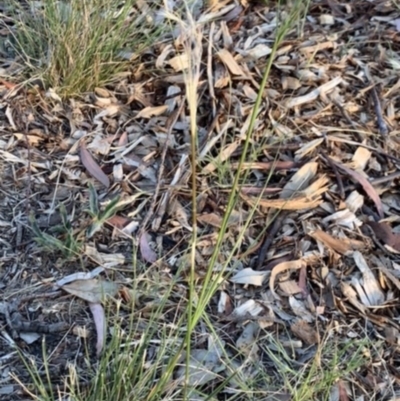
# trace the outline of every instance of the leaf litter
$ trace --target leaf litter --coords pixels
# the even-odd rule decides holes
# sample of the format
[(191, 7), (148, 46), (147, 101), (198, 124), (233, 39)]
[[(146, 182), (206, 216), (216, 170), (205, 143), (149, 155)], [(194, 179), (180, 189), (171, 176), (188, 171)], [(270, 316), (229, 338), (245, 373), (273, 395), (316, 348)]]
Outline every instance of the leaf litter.
[[(239, 246), (207, 311), (219, 338), (208, 332), (207, 347), (200, 339), (205, 333), (197, 333), (189, 361), (189, 384), (193, 387), (209, 386), (210, 392), (230, 377), (232, 368), (248, 379), (262, 372), (277, 379), (275, 387), (263, 388), (265, 399), (292, 399), (278, 366), (267, 350), (278, 350), (265, 340), (270, 334), (283, 349), (291, 349), (290, 364), (304, 366), (327, 337), (346, 342), (367, 338), (375, 344), (375, 353), (364, 359), (361, 367), (331, 385), (331, 399), (396, 399), (400, 391), (398, 376), (400, 246), (399, 239), (399, 147), (398, 10), (391, 2), (310, 3), (301, 38), (293, 30), (278, 48), (251, 140), (253, 148), (246, 159), (240, 197), (230, 220), (215, 270), (226, 262), (235, 244)], [(1, 126), (0, 148), (1, 198), (0, 207), (1, 287), (0, 317), (5, 325), (1, 353), (10, 363), (0, 368), (5, 399), (24, 397), (8, 376), (10, 372), (29, 383), (29, 375), (13, 353), (15, 339), (26, 339), (24, 351), (39, 359), (43, 357), (38, 339), (45, 335), (49, 352), (63, 346), (52, 361), (55, 386), (68, 374), (68, 359), (84, 367), (88, 362), (76, 343), (88, 340), (93, 364), (106, 344), (104, 312), (92, 291), (100, 282), (77, 277), (63, 288), (75, 296), (47, 298), (49, 283), (75, 273), (82, 265), (90, 272), (101, 266), (110, 283), (124, 282), (124, 290), (111, 293), (126, 303), (125, 313), (129, 315), (129, 299), (133, 296), (138, 323), (159, 300), (171, 280), (169, 274), (185, 262), (184, 251), (189, 248), (193, 210), (191, 202), (189, 111), (185, 103), (184, 74), (190, 66), (190, 56), (178, 45), (186, 33), (178, 23), (176, 27), (176, 42), (167, 37), (154, 44), (144, 60), (135, 59), (135, 68), (104, 88), (98, 88), (82, 97), (62, 102), (55, 88), (18, 86), (8, 81), (14, 67), (9, 58), (0, 68)], [(229, 172), (237, 170), (253, 106), (279, 22), (277, 9), (256, 3), (214, 2), (212, 10), (200, 1), (195, 19), (202, 24), (204, 48), (198, 95), (198, 175), (196, 273), (199, 288), (216, 243), (232, 182)], [(90, 301), (98, 337), (65, 332), (65, 321), (74, 322), (79, 327), (93, 327), (85, 312), (85, 303)], [(28, 217), (31, 213), (48, 240), (54, 237), (52, 252), (44, 251), (33, 239)], [(139, 248), (140, 274), (134, 280), (154, 283), (154, 288), (132, 291), (132, 254)], [(29, 325), (35, 335), (29, 339), (23, 334), (27, 321), (60, 325), (64, 332), (42, 332), (43, 325)], [(243, 397), (237, 377), (218, 391)], [(181, 305), (184, 288), (178, 283), (168, 305)], [(166, 310), (159, 325), (177, 321), (178, 308)], [(176, 386), (186, 383), (185, 365), (175, 370)], [(350, 346), (336, 367), (339, 371), (355, 351)], [(271, 219), (278, 212), (282, 218), (270, 238)], [(96, 192), (96, 209), (91, 208), (91, 185)], [(62, 218), (61, 203), (68, 212), (69, 221)], [(168, 18), (169, 11), (156, 17)], [(263, 235), (269, 240), (263, 248)]]

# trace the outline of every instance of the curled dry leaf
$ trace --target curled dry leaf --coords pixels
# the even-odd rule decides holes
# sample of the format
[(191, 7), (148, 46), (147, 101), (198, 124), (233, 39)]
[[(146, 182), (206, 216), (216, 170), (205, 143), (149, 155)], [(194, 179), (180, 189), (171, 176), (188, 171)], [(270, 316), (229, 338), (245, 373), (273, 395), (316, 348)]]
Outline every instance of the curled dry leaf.
[(85, 142), (84, 144), (83, 140), (80, 144), (80, 156), (82, 163), (89, 173), (107, 188), (111, 185), (108, 177), (102, 170), (96, 162), (90, 153), (86, 148)]
[(87, 280), (92, 279), (96, 277), (104, 271), (104, 267), (98, 267), (93, 270), (94, 271), (88, 272), (80, 272), (74, 273), (65, 277), (64, 278), (59, 280), (56, 284), (58, 287), (62, 287), (67, 284), (77, 280)]
[(269, 287), (270, 285), (270, 290), (274, 297), (278, 299), (280, 298), (276, 293), (274, 288), (275, 284), (275, 281), (278, 274), (291, 270), (297, 270), (307, 266), (304, 260), (300, 259), (292, 261), (284, 262), (283, 262), (277, 265), (272, 269), (270, 278)]

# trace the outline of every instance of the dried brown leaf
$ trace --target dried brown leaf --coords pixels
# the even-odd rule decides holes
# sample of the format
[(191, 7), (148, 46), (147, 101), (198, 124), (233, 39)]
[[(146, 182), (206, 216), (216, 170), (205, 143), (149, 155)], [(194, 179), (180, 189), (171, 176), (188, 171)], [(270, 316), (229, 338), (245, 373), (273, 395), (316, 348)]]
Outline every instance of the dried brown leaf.
[(295, 152), (295, 159), (296, 161), (301, 159), (308, 154), (314, 151), (317, 147), (321, 145), (321, 144), (324, 140), (324, 138), (318, 138), (316, 139), (308, 142), (300, 148)]
[(305, 342), (306, 344), (311, 345), (317, 344), (319, 341), (319, 336), (317, 331), (307, 322), (303, 320), (299, 320), (294, 323), (290, 327), (292, 332), (299, 338)]
[(376, 191), (369, 181), (361, 174), (347, 167), (342, 164), (331, 159), (334, 164), (335, 164), (347, 174), (360, 183), (364, 190), (371, 199), (375, 204), (380, 218), (383, 218), (384, 214), (383, 210), (383, 206), (380, 198)]
[(217, 168), (218, 164), (228, 159), (236, 150), (241, 142), (241, 141), (242, 140), (238, 139), (223, 148), (218, 157), (217, 157), (215, 162), (211, 162), (204, 167), (202, 172), (205, 174), (213, 172), (213, 171)]
[(198, 214), (197, 219), (198, 222), (208, 224), (213, 226), (219, 228), (221, 227), (222, 219), (223, 218), (215, 213), (208, 213), (206, 214), (199, 215)]
[(107, 188), (111, 185), (108, 177), (102, 170), (96, 162), (90, 153), (86, 148), (86, 144), (82, 141), (80, 145), (80, 156), (82, 163), (89, 173)]
[(277, 265), (272, 269), (269, 284), (270, 290), (274, 297), (279, 299), (279, 297), (276, 293), (274, 288), (275, 284), (275, 281), (278, 274), (285, 272), (289, 270), (295, 270), (303, 268), (301, 267), (306, 267), (306, 263), (301, 259), (285, 262), (283, 262)]
[(377, 238), (387, 245), (396, 250), (400, 252), (400, 234), (394, 233), (388, 223), (382, 222), (368, 221), (366, 224), (370, 226), (374, 233)]
[(151, 107), (153, 106), (146, 107), (139, 112), (136, 116), (136, 118), (144, 118), (148, 119), (154, 116), (159, 116), (163, 114), (167, 111), (168, 107), (168, 105), (160, 105), (162, 106), (157, 106)]
[(315, 313), (311, 312), (309, 309), (306, 301), (303, 301), (293, 296), (289, 296), (289, 304), (291, 308), (291, 309), (295, 315), (308, 322), (312, 322), (315, 321)]
[(252, 316), (258, 316), (264, 312), (264, 308), (258, 303), (252, 299), (249, 299), (242, 304), (238, 306), (233, 310), (232, 315), (232, 316), (237, 317), (243, 317), (251, 315)]
[(218, 56), (221, 60), (226, 66), (233, 75), (245, 76), (243, 75), (245, 75), (242, 69), (233, 57), (231, 53), (226, 49), (221, 49), (217, 54)]
[[(274, 170), (272, 171), (285, 170), (293, 169), (297, 167), (298, 167), (298, 163), (291, 161), (275, 161), (273, 162), (246, 162), (241, 165), (242, 170), (243, 169), (264, 170)], [(231, 167), (236, 170), (239, 166), (239, 163), (232, 163)]]
[(288, 296), (301, 293), (302, 291), (298, 284), (295, 280), (286, 280), (288, 281), (283, 281), (279, 283), (279, 287), (282, 292), (287, 296)]
[(321, 230), (316, 230), (311, 232), (308, 234), (316, 240), (321, 242), (327, 247), (330, 249), (343, 255), (349, 254), (351, 250), (351, 248), (350, 244), (340, 239), (332, 237), (331, 235)]
[(131, 219), (129, 219), (123, 216), (118, 215), (114, 215), (116, 216), (113, 216), (107, 220), (106, 221), (107, 224), (109, 224), (114, 227), (121, 230), (128, 224), (131, 222)]
[(341, 380), (339, 380), (337, 384), (339, 395), (339, 401), (349, 401), (349, 399), (346, 388), (345, 383)]
[(179, 72), (188, 69), (190, 65), (190, 59), (188, 54), (184, 53), (176, 56), (170, 59), (168, 62), (175, 71), (175, 72)]
[(352, 159), (351, 167), (355, 170), (359, 170), (364, 171), (371, 157), (372, 153), (371, 151), (363, 147), (358, 147), (353, 156)]

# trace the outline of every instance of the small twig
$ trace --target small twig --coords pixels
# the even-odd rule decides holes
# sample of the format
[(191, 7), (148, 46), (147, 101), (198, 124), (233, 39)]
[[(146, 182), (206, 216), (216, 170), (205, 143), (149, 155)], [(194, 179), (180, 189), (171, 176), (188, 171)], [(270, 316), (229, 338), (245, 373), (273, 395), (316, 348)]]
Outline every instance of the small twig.
[(28, 217), (30, 212), (30, 199), (32, 191), (31, 190), (31, 175), (32, 177), (31, 168), (31, 150), (29, 142), (28, 133), (27, 135), (28, 129), (28, 124), (30, 123), (27, 123), (23, 132), (24, 132), (25, 141), (26, 141), (28, 161), (27, 159), (28, 166), (27, 164), (28, 176), (28, 183), (26, 187), (26, 217)]
[(325, 137), (329, 141), (342, 143), (346, 143), (346, 144), (364, 148), (369, 150), (375, 153), (383, 156), (395, 162), (400, 164), (400, 159), (397, 157), (391, 155), (384, 151), (368, 145), (354, 141), (332, 135)]
[(60, 290), (58, 290), (54, 291), (45, 293), (38, 293), (22, 297), (23, 298), (20, 298), (19, 302), (22, 303), (38, 299), (39, 298), (54, 298), (59, 296), (63, 294), (64, 293)]
[(384, 121), (381, 104), (378, 94), (378, 93), (375, 87), (372, 87), (371, 90), (372, 99), (374, 104), (374, 107), (377, 119), (377, 122), (380, 134), (386, 139), (387, 136), (389, 132), (389, 130), (385, 121)]
[(283, 221), (288, 212), (280, 211), (280, 213), (275, 219), (271, 228), (268, 227), (267, 234), (261, 247), (259, 252), (256, 266), (256, 270), (260, 270), (264, 262), (269, 249), (273, 241), (275, 236), (281, 227)]
[(160, 190), (161, 185), (163, 181), (162, 179), (164, 171), (164, 165), (166, 156), (169, 146), (171, 134), (174, 127), (183, 109), (185, 102), (183, 98), (180, 105), (177, 109), (170, 117), (169, 121), (167, 123), (167, 135), (166, 139), (161, 156), (160, 164), (158, 174), (157, 180), (157, 184), (154, 192), (150, 206), (141, 225), (141, 228), (139, 232), (138, 238), (140, 238), (145, 231), (148, 223), (150, 219), (153, 214), (157, 200)]

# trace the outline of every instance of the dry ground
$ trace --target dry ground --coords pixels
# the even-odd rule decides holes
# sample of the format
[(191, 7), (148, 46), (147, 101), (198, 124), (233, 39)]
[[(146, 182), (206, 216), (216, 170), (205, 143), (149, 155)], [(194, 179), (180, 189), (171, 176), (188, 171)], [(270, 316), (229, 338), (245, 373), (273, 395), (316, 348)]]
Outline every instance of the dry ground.
[[(104, 367), (95, 355), (101, 349), (109, 365), (122, 354), (140, 352), (143, 372), (158, 364), (164, 366), (190, 342), (192, 358), (177, 360), (157, 399), (182, 399), (183, 379), (192, 391), (186, 399), (393, 400), (400, 398), (399, 322), (400, 256), (399, 223), (400, 113), (400, 5), (392, 1), (325, 1), (305, 3), (275, 50), (277, 31), (291, 16), (290, 6), (252, 2), (215, 2), (211, 11), (204, 6), (194, 9), (191, 19), (170, 22), (174, 34), (165, 34), (134, 61), (132, 67), (108, 84), (75, 97), (60, 98), (55, 88), (19, 81), (12, 73), (13, 63), (4, 61), (0, 90), (0, 325), (0, 400), (31, 399), (41, 386), (56, 399), (68, 399), (72, 370), (83, 393), (94, 384), (97, 372)], [(56, 289), (56, 281), (78, 272), (90, 272), (101, 265), (103, 282), (114, 285), (105, 304), (108, 318), (105, 345), (99, 345), (91, 311), (87, 294), (93, 288)], [(147, 391), (137, 388), (133, 400), (151, 399), (163, 373), (161, 368), (151, 378)], [(106, 354), (117, 327), (132, 333), (122, 338), (112, 354)], [(161, 359), (157, 358), (163, 339), (174, 338), (174, 342)], [(272, 65), (265, 89), (261, 83), (270, 56)], [(32, 370), (21, 361), (30, 361), (42, 383), (33, 383)], [(251, 122), (259, 92), (262, 100)], [(233, 206), (230, 216), (222, 217)], [(146, 353), (139, 345), (146, 342)]]

